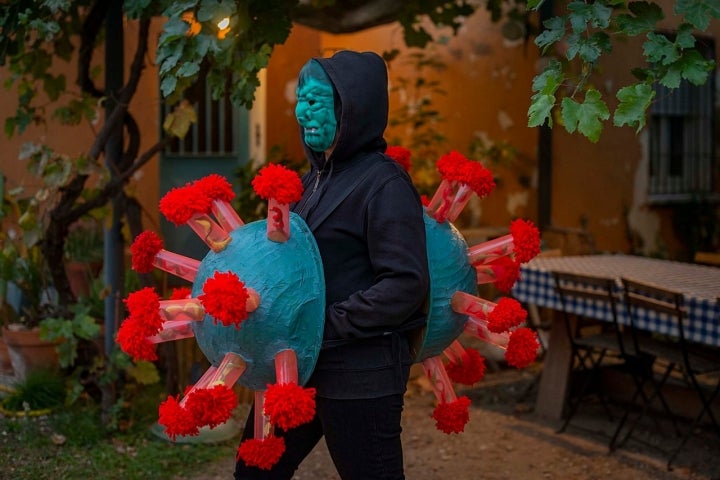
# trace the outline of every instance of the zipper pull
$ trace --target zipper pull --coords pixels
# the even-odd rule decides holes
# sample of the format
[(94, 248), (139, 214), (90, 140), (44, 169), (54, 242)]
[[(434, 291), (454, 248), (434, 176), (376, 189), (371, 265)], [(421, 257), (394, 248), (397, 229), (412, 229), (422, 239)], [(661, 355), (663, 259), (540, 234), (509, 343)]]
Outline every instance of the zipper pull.
[(321, 177), (321, 170), (318, 170), (317, 172), (315, 181), (311, 194), (316, 192), (317, 188), (318, 188)]

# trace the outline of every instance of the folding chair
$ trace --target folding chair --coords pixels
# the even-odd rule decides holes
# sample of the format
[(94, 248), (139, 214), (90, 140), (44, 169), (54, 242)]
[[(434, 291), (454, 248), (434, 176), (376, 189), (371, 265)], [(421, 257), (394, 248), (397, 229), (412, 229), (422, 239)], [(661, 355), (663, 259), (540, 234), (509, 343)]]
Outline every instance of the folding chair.
[[(720, 377), (712, 385), (704, 385), (698, 377), (709, 373), (720, 372), (720, 353), (716, 350), (709, 349), (701, 345), (687, 340), (685, 331), (687, 319), (687, 314), (683, 294), (647, 283), (623, 277), (625, 303), (632, 323), (636, 327), (641, 310), (652, 311), (671, 320), (677, 335), (665, 341), (654, 338), (639, 338), (635, 335), (635, 348), (650, 355), (667, 365), (649, 398), (650, 402), (656, 397), (662, 399), (662, 390), (673, 372), (696, 394), (700, 404), (700, 410), (697, 414), (668, 459), (667, 468), (671, 469), (672, 463), (702, 420), (707, 416), (720, 436), (720, 425), (711, 408), (711, 404), (720, 392)], [(626, 434), (623, 443), (630, 437), (639, 420), (646, 413), (646, 409), (636, 418)], [(664, 407), (668, 410), (667, 403), (663, 401)]]
[[(635, 377), (645, 373), (634, 373), (639, 368), (639, 363), (625, 347), (631, 343), (630, 337), (624, 334), (617, 317), (617, 300), (614, 290), (615, 279), (586, 275), (554, 271), (552, 273), (562, 306), (564, 323), (571, 350), (571, 387), (575, 376), (581, 379), (576, 395), (571, 395), (568, 401), (568, 410), (563, 423), (557, 433), (563, 432), (577, 412), (584, 399), (592, 393), (588, 388), (600, 384), (599, 380), (604, 369), (611, 368)], [(610, 306), (612, 317), (611, 322), (569, 313), (569, 305), (573, 302), (593, 302), (605, 303)], [(607, 394), (601, 389), (596, 394), (611, 419), (614, 418), (609, 408)], [(644, 368), (648, 369), (650, 364), (644, 363)]]

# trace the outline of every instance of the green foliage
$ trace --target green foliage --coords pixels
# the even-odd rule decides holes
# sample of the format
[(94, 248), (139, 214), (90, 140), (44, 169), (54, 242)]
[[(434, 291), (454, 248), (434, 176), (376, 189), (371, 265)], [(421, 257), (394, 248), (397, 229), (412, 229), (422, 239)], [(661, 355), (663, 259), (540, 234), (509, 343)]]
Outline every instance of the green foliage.
[[(641, 1), (611, 0), (597, 0), (591, 3), (573, 1), (568, 4), (565, 13), (543, 21), (544, 30), (536, 37), (535, 43), (544, 54), (551, 53), (554, 46), (562, 43), (566, 45), (563, 62), (551, 60), (533, 82), (533, 95), (528, 111), (528, 125), (532, 127), (547, 123), (552, 127), (552, 110), (558, 107), (567, 132), (578, 132), (596, 143), (611, 113), (602, 94), (587, 83), (602, 57), (612, 52), (612, 39), (645, 35), (643, 54), (648, 66), (634, 69), (638, 82), (619, 87), (616, 95), (620, 102), (613, 113), (613, 126), (636, 126), (638, 131), (645, 125), (645, 114), (654, 96), (652, 86), (656, 82), (671, 89), (678, 88), (684, 79), (698, 86), (706, 81), (715, 64), (713, 60), (705, 59), (695, 47), (695, 34), (708, 28), (710, 20), (720, 18), (720, 4), (715, 0), (676, 0), (673, 13), (684, 19), (673, 36), (657, 32), (665, 14), (656, 3)], [(573, 85), (570, 94), (561, 99), (555, 97), (558, 85)], [(543, 1), (528, 1), (529, 8), (538, 9)], [(575, 98), (584, 91), (585, 101), (581, 103)], [(579, 75), (573, 76), (572, 71), (580, 71)]]
[[(187, 89), (194, 84), (203, 68), (207, 69), (208, 82), (214, 99), (220, 98), (231, 84), (230, 95), (231, 101), (238, 106), (250, 107), (254, 100), (254, 93), (259, 83), (257, 73), (267, 66), (273, 47), (285, 41), (291, 30), (290, 8), (296, 2), (288, 1), (277, 1), (273, 2), (255, 1), (241, 3), (215, 0), (188, 0), (181, 2), (169, 2), (163, 14), (168, 17), (159, 40), (156, 62), (160, 65), (161, 91), (171, 104), (180, 100)], [(221, 29), (217, 23), (226, 18), (230, 21), (227, 29)]]
[(602, 102), (600, 92), (594, 89), (588, 89), (585, 96), (585, 101), (581, 104), (572, 99), (567, 97), (562, 100), (562, 116), (565, 127), (570, 134), (577, 130), (593, 142), (597, 142), (599, 138), (602, 127), (600, 120), (607, 120), (610, 116), (607, 106)]
[(29, 372), (23, 380), (16, 382), (11, 393), (1, 402), (4, 409), (15, 412), (33, 411), (56, 408), (63, 405), (65, 394), (65, 387), (64, 380), (58, 373), (49, 371), (39, 370)]
[(0, 463), (11, 478), (21, 480), (45, 478), (122, 480), (146, 478), (156, 480), (167, 480), (197, 476), (211, 463), (234, 458), (239, 440), (235, 438), (216, 444), (201, 444), (186, 445), (170, 443), (151, 435), (149, 427), (157, 421), (158, 403), (167, 397), (158, 384), (155, 388), (124, 392), (132, 402), (132, 409), (125, 400), (118, 424), (121, 429), (109, 430), (102, 423), (100, 409), (93, 403), (78, 404), (60, 409), (45, 417), (15, 419), (10, 417), (0, 417), (0, 431), (5, 432), (0, 443)]
[(92, 340), (99, 336), (101, 329), (95, 317), (90, 314), (90, 307), (81, 303), (76, 303), (70, 307), (70, 313), (66, 316), (51, 317), (43, 319), (40, 323), (40, 337), (45, 340), (53, 342), (59, 342), (56, 347), (59, 357), (60, 366), (66, 368), (74, 365), (78, 355), (77, 351), (80, 340)]
[[(80, 21), (79, 10), (87, 7), (90, 2), (86, 0), (69, 2), (44, 0), (35, 2), (20, 1), (8, 2), (0, 8), (0, 23), (3, 33), (0, 37), (0, 65), (7, 65), (10, 75), (3, 81), (6, 88), (17, 88), (17, 108), (15, 114), (5, 118), (4, 130), (9, 137), (22, 132), (32, 123), (44, 124), (50, 114), (62, 122), (78, 122), (82, 118), (94, 118), (95, 114), (87, 109), (87, 105), (80, 94), (68, 92), (66, 76), (53, 69), (57, 61), (69, 62), (74, 48), (70, 38), (79, 31)], [(52, 103), (65, 99), (60, 105), (54, 105), (58, 109), (48, 113), (46, 103), (39, 93), (44, 93)]]
[(103, 249), (104, 245), (104, 235), (102, 225), (99, 220), (91, 218), (87, 220), (81, 220), (71, 227), (65, 242), (65, 257), (71, 261), (86, 263), (93, 263), (102, 262), (104, 253)]

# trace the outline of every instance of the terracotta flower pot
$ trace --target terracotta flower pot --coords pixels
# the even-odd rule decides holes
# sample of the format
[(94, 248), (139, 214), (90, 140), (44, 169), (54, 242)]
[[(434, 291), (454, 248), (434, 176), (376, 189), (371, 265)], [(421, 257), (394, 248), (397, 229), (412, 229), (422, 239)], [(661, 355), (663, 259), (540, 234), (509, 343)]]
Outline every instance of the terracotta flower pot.
[(19, 329), (3, 327), (2, 336), (6, 343), (12, 367), (16, 378), (20, 380), (24, 379), (29, 372), (39, 370), (55, 370), (59, 369), (59, 359), (55, 347), (57, 344), (40, 339), (38, 328), (30, 329)]
[(4, 337), (0, 336), (0, 375), (13, 375), (13, 370), (9, 352), (7, 345), (4, 339)]
[(102, 268), (102, 262), (66, 262), (65, 268), (72, 292), (76, 297), (83, 296), (88, 296), (90, 292), (90, 285), (95, 278), (97, 278)]

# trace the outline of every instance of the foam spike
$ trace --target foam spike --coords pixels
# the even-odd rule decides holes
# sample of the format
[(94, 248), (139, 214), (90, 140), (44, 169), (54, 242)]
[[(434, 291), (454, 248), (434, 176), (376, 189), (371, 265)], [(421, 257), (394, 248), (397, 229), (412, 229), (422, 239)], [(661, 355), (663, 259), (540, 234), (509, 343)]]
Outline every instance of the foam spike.
[(225, 249), (231, 240), (229, 233), (225, 230), (208, 215), (204, 213), (194, 213), (186, 223), (212, 251), (217, 253)]
[(267, 235), (267, 238), (272, 241), (278, 243), (285, 243), (290, 237), (289, 204), (285, 203), (279, 203), (276, 199), (271, 197), (268, 201)]
[(287, 349), (279, 352), (275, 357), (276, 379), (277, 384), (286, 384), (293, 383), (298, 384), (298, 374), (297, 357), (293, 349)]
[(230, 232), (244, 225), (243, 221), (236, 211), (233, 208), (230, 203), (225, 200), (219, 199), (213, 199), (211, 206), (211, 210), (214, 216), (220, 225), (226, 232)]
[(437, 400), (441, 403), (449, 403), (454, 402), (457, 398), (440, 356), (433, 356), (422, 361), (423, 368), (430, 382)]

